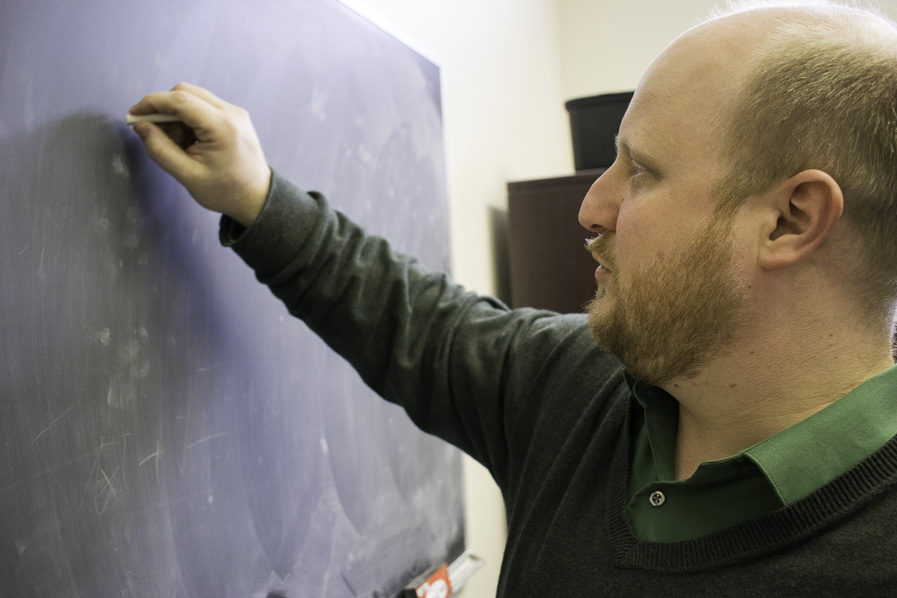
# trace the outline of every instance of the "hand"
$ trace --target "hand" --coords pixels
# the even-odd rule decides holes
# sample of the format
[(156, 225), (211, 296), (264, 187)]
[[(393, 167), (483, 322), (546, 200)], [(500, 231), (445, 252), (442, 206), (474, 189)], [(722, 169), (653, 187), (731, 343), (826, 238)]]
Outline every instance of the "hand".
[(147, 95), (130, 109), (131, 114), (142, 115), (157, 113), (176, 115), (182, 122), (159, 124), (140, 122), (133, 127), (143, 141), (149, 157), (182, 184), (200, 205), (208, 209), (228, 215), (245, 226), (253, 223), (264, 205), (270, 186), (271, 173), (248, 113), (243, 109), (220, 99), (205, 89), (186, 83), (180, 83), (168, 92), (160, 92)]

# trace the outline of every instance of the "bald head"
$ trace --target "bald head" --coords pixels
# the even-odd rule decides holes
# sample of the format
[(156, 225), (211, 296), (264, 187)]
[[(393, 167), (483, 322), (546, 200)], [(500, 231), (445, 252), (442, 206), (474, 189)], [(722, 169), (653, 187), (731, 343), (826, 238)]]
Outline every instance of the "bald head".
[(678, 37), (655, 59), (643, 76), (633, 100), (637, 109), (641, 103), (676, 113), (677, 120), (686, 119), (692, 122), (691, 134), (712, 137), (719, 124), (720, 110), (730, 106), (741, 91), (759, 52), (759, 40), (766, 35), (763, 24), (772, 17), (765, 15), (735, 15), (692, 28)]

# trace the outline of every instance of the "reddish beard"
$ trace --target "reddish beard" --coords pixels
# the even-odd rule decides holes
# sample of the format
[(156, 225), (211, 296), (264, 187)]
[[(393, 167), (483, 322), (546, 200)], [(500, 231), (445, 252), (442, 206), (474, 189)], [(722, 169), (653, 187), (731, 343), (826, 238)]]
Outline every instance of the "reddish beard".
[[(587, 249), (599, 258), (611, 275), (609, 283), (599, 283), (595, 298), (588, 307), (590, 330), (598, 345), (619, 358), (633, 377), (656, 386), (662, 386), (674, 379), (692, 377), (733, 338), (743, 313), (744, 292), (733, 262), (734, 242), (730, 233), (732, 218), (716, 216), (681, 253), (634, 269), (631, 273), (621, 273), (608, 234), (589, 241)], [(607, 296), (605, 284), (613, 284), (613, 296)]]

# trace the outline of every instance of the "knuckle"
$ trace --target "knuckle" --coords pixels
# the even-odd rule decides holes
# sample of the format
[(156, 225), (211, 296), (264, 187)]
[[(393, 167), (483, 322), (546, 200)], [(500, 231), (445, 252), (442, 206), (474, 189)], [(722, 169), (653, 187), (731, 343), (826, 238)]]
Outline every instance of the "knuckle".
[(222, 122), (222, 128), (224, 133), (229, 137), (237, 137), (240, 131), (240, 127), (239, 123), (236, 119), (232, 118), (225, 118)]
[(172, 101), (178, 104), (185, 104), (189, 99), (190, 94), (182, 89), (172, 91)]

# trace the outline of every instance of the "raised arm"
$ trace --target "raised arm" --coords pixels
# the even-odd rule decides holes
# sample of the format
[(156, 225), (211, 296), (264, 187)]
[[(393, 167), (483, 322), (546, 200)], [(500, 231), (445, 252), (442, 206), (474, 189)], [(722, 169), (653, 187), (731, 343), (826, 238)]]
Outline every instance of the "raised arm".
[(410, 256), (393, 251), (386, 239), (367, 234), (363, 228), (330, 207), (322, 195), (302, 191), (268, 168), (246, 112), (200, 89), (183, 85), (171, 92), (148, 95), (131, 112), (177, 114), (184, 123), (139, 126), (151, 157), (186, 186), (201, 205), (224, 214), (220, 240), (236, 252), (283, 303), (357, 370), (368, 385), (384, 398), (403, 406), (419, 427), (454, 444), (488, 467), (504, 490), (514, 491), (509, 484), (530, 453), (530, 446), (540, 437), (562, 437), (577, 425), (595, 391), (610, 379), (614, 387), (622, 383), (617, 361), (598, 355), (581, 316), (564, 316), (537, 310), (510, 310), (498, 300), (465, 291), (444, 273), (430, 271)]

